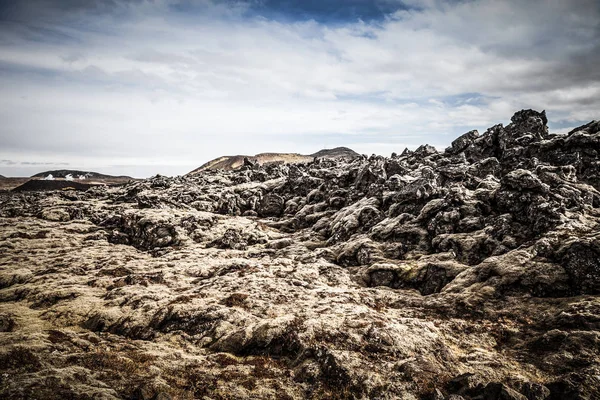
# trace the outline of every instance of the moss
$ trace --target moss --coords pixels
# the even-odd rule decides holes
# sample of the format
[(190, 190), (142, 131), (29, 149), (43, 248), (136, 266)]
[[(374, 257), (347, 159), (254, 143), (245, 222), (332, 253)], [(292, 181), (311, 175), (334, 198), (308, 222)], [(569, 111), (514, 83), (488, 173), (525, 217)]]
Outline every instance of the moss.
[(0, 354), (0, 370), (5, 371), (17, 371), (34, 372), (38, 371), (42, 368), (42, 364), (38, 356), (30, 349), (21, 346), (17, 346), (5, 353)]
[(247, 294), (239, 293), (234, 293), (222, 300), (222, 304), (226, 305), (228, 307), (237, 307), (244, 308), (246, 305), (246, 301), (248, 297), (248, 295)]

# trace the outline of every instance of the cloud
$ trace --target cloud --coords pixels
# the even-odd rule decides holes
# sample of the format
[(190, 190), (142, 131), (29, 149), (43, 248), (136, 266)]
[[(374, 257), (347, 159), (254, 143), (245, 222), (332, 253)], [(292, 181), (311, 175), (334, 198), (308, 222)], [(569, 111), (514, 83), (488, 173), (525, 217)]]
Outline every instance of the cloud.
[(597, 2), (490, 0), (450, 2), (422, 0), (351, 3), (356, 7), (345, 9), (337, 2), (259, 1), (129, 1), (63, 2), (38, 0), (25, 10), (22, 4), (0, 14), (6, 23), (0, 24), (0, 138), (3, 144), (0, 157), (23, 160), (67, 160), (73, 165), (94, 166), (127, 165), (180, 166), (196, 165), (220, 155), (269, 151), (315, 152), (326, 142), (330, 146), (354, 144), (359, 152), (370, 153), (374, 148), (386, 153), (427, 142), (444, 147), (457, 134), (473, 128), (483, 129), (498, 122), (507, 122), (514, 111), (523, 108), (546, 109), (551, 123), (562, 129), (596, 118), (600, 103), (600, 10)]
[(44, 165), (49, 166), (47, 165), (58, 166), (64, 166), (69, 165), (69, 163), (63, 162), (44, 162), (22, 161), (16, 161), (4, 159), (0, 161), (0, 165), (6, 165), (11, 166), (15, 165), (36, 166)]
[(46, 166), (50, 165), (55, 166), (66, 166), (70, 164), (68, 163), (63, 163), (43, 162), (29, 162), (25, 161), (20, 163), (22, 165), (26, 165), (37, 166), (42, 165)]

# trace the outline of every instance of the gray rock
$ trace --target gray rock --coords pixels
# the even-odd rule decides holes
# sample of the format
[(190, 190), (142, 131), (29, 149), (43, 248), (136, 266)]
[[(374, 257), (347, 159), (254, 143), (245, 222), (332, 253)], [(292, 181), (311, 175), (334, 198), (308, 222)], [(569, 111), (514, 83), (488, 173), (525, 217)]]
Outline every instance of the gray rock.
[(443, 153), (428, 145), (391, 156), (311, 158), (293, 164), (244, 162), (239, 169), (201, 171), (182, 177), (156, 177), (81, 191), (0, 192), (0, 398), (179, 398), (299, 399), (304, 398), (517, 400), (592, 399), (599, 392), (600, 272), (600, 122), (590, 122), (566, 134), (549, 134), (545, 113), (525, 109), (515, 114), (508, 126), (495, 125), (480, 135), (474, 130), (461, 136)]
[(263, 198), (261, 202), (258, 210), (258, 214), (262, 217), (280, 217), (283, 213), (285, 200), (281, 196), (274, 194), (269, 193)]

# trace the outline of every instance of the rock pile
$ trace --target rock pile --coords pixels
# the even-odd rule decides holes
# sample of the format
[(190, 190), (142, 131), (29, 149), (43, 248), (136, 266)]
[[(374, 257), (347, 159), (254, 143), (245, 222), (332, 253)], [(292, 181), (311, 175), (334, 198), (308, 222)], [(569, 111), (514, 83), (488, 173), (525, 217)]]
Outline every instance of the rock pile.
[(428, 145), (390, 157), (318, 158), (309, 163), (261, 165), (248, 161), (235, 171), (206, 171), (183, 177), (157, 177), (112, 188), (95, 187), (84, 192), (2, 193), (0, 200), (0, 292), (1, 362), (0, 393), (9, 398), (46, 397), (132, 398), (279, 399), (329, 398), (350, 399), (522, 400), (596, 399), (600, 398), (600, 123), (592, 122), (563, 135), (549, 134), (545, 112), (517, 111), (508, 126), (497, 125), (480, 134), (475, 130), (458, 137), (443, 153)]

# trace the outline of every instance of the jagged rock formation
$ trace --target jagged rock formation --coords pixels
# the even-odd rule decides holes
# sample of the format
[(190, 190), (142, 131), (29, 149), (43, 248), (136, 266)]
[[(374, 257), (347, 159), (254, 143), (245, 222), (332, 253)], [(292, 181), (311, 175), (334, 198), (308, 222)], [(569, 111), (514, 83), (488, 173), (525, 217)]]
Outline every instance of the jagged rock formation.
[(526, 109), (515, 114), (509, 126), (496, 125), (482, 134), (472, 130), (459, 138), (443, 153), (428, 145), (390, 157), (360, 157), (353, 160), (319, 159), (307, 163), (263, 166), (249, 161), (236, 171), (204, 171), (190, 176), (170, 178), (160, 176), (115, 188), (95, 187), (88, 190), (0, 194), (0, 394), (6, 398), (45, 398), (354, 399), (517, 400), (599, 399), (600, 379), (600, 123), (593, 122), (562, 136), (548, 133), (545, 114)]
[(324, 149), (309, 155), (305, 155), (294, 153), (263, 153), (252, 156), (236, 155), (238, 156), (225, 156), (217, 158), (206, 163), (187, 174), (193, 175), (206, 170), (227, 170), (229, 171), (237, 169), (245, 165), (260, 164), (258, 165), (275, 164), (282, 164), (307, 163), (312, 161), (316, 158), (339, 159), (353, 160), (360, 155), (347, 147), (338, 147), (333, 149)]

